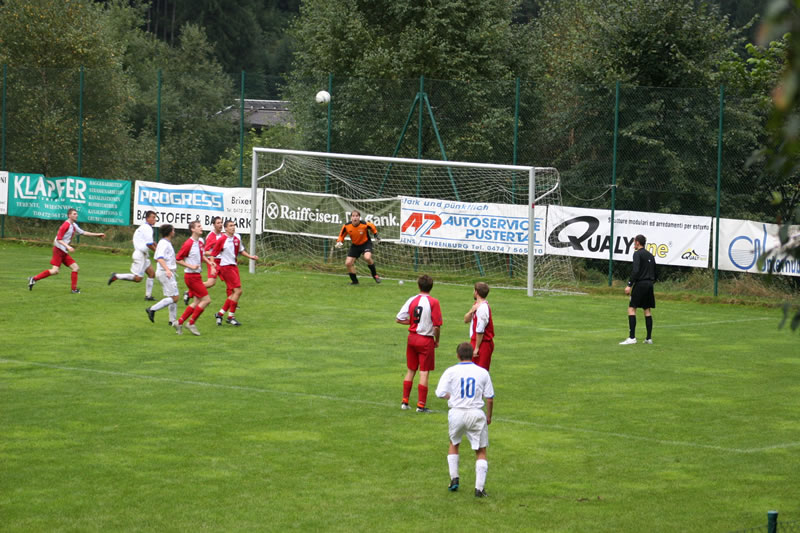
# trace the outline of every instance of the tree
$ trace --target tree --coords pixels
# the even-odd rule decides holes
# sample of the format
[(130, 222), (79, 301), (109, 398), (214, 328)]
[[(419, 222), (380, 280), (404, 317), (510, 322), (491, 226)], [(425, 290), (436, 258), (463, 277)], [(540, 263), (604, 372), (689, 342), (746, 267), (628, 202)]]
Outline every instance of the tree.
[[(720, 63), (729, 58), (740, 38), (740, 31), (731, 27), (716, 6), (691, 0), (578, 0), (574, 2), (547, 2), (533, 28), (533, 42), (539, 63), (532, 66), (531, 78), (540, 80), (538, 103), (541, 108), (534, 114), (542, 119), (528, 127), (546, 134), (540, 158), (553, 162), (563, 170), (565, 188), (584, 198), (598, 196), (607, 191), (612, 168), (615, 84), (621, 85), (617, 155), (617, 207), (691, 214), (712, 214), (714, 203)], [(724, 173), (730, 184), (744, 179), (732, 157)], [(747, 110), (737, 108), (745, 131), (757, 123), (757, 117)]]
[[(771, 171), (785, 178), (787, 183), (793, 184), (795, 196), (800, 185), (800, 129), (800, 37), (800, 0), (772, 0), (768, 7), (764, 22), (760, 30), (760, 41), (762, 45), (783, 36), (786, 43), (786, 64), (774, 88), (772, 95), (773, 106), (768, 125), (770, 136), (769, 144), (764, 153)], [(781, 244), (780, 252), (796, 259), (800, 259), (800, 235), (790, 233), (791, 225), (800, 223), (800, 205), (796, 204), (793, 209), (789, 210), (784, 218), (777, 221), (781, 224), (779, 236)], [(791, 319), (791, 330), (797, 330), (800, 326), (800, 306), (795, 306), (794, 313)], [(784, 323), (791, 315), (791, 305), (787, 302), (784, 306)], [(786, 195), (776, 194), (776, 200), (784, 205), (787, 201)]]
[(49, 175), (69, 175), (78, 173), (80, 74), (84, 68), (86, 87), (83, 95), (82, 152), (81, 174), (100, 177), (124, 175), (125, 162), (109, 154), (124, 152), (128, 144), (128, 126), (123, 122), (125, 105), (130, 96), (130, 88), (123, 71), (122, 60), (125, 45), (117, 41), (111, 9), (87, 0), (75, 0), (67, 3), (54, 0), (9, 0), (0, 4), (0, 63), (8, 66), (7, 91), (7, 167), (18, 171), (39, 172)]
[[(424, 90), (430, 101), (449, 158), (496, 161), (495, 146), (511, 135), (513, 111), (513, 66), (518, 49), (511, 21), (516, 3), (505, 0), (449, 0), (431, 3), (412, 0), (311, 0), (302, 4), (300, 14), (290, 30), (296, 47), (288, 94), (295, 105), (292, 113), (297, 117), (309, 148), (324, 149), (325, 117), (313, 103), (313, 92), (328, 85), (328, 73), (333, 73), (334, 149), (338, 151), (391, 155), (419, 88), (421, 75), (427, 79)], [(442, 158), (424, 106), (426, 128), (423, 132), (423, 157)], [(417, 155), (417, 121), (415, 117), (406, 133), (407, 143), (400, 147), (402, 155)], [(496, 100), (492, 87), (483, 80), (505, 83), (507, 99), (501, 103)], [(459, 123), (459, 128), (444, 126), (451, 121)], [(374, 117), (380, 117), (380, 124), (376, 124)]]

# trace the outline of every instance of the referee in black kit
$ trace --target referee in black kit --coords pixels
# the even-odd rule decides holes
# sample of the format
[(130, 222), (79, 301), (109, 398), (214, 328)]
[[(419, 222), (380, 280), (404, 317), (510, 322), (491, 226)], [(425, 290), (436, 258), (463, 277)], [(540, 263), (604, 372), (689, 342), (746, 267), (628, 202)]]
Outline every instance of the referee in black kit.
[(637, 344), (635, 333), (636, 325), (636, 308), (643, 308), (647, 333), (644, 344), (652, 344), (652, 327), (653, 323), (651, 309), (655, 308), (654, 285), (656, 277), (656, 263), (653, 255), (645, 249), (646, 237), (640, 234), (635, 237), (632, 272), (624, 293), (631, 296), (628, 309), (629, 337), (618, 344), (624, 345)]

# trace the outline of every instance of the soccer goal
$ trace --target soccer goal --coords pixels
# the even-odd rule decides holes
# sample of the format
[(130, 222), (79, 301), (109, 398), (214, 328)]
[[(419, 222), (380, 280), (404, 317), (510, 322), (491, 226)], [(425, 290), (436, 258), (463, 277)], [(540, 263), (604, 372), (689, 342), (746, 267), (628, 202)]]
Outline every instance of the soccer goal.
[[(498, 286), (528, 286), (528, 291), (573, 285), (574, 279), (569, 257), (545, 255), (545, 229), (547, 205), (561, 205), (560, 177), (556, 168), (409, 159), (260, 148), (253, 148), (252, 178), (253, 206), (260, 187), (264, 192), (263, 218), (258, 236), (255, 218), (251, 225), (251, 251), (275, 268), (284, 265), (342, 274), (347, 248), (334, 249), (335, 240), (354, 209), (377, 226), (382, 242), (375, 245), (373, 256), (381, 277), (412, 280), (422, 273), (430, 273), (438, 281), (470, 284), (479, 279)], [(367, 273), (362, 261), (356, 261), (359, 275)]]

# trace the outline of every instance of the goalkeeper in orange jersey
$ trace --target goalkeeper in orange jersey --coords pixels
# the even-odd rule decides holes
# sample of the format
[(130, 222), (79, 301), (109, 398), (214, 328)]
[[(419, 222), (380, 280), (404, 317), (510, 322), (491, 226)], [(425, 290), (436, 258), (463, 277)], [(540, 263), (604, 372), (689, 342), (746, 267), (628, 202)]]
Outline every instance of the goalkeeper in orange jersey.
[(355, 285), (359, 283), (356, 273), (355, 260), (363, 254), (363, 258), (367, 263), (372, 276), (376, 283), (380, 283), (381, 280), (376, 271), (375, 265), (372, 256), (373, 239), (376, 244), (380, 242), (376, 226), (371, 222), (362, 222), (360, 212), (354, 209), (350, 216), (351, 222), (343, 226), (338, 237), (335, 247), (340, 249), (344, 244), (345, 237), (349, 236), (351, 240), (351, 245), (348, 251), (345, 265), (351, 279), (351, 285)]

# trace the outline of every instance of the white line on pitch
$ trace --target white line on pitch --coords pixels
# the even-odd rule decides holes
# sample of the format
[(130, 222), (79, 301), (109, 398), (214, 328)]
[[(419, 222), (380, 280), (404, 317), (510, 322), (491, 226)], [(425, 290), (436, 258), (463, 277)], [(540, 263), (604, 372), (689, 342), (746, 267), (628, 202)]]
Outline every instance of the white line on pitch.
[[(343, 401), (381, 407), (385, 407), (393, 405), (386, 402), (379, 402), (333, 396), (246, 386), (219, 384), (207, 382), (136, 374), (124, 372), (75, 367), (1, 358), (0, 363), (28, 365), (58, 370), (90, 373), (168, 383), (214, 388), (218, 389), (271, 394), (290, 395), (336, 401)], [(644, 441), (664, 445), (670, 445), (746, 454), (755, 453), (776, 449), (792, 448), (800, 446), (800, 442), (778, 444), (755, 448), (734, 448), (681, 441), (666, 440), (615, 432), (611, 432), (566, 426), (555, 424), (545, 424), (498, 417), (494, 417), (495, 421), (541, 428), (543, 429), (592, 434), (623, 439)], [(442, 412), (436, 410), (432, 412)]]
[[(657, 329), (668, 328), (676, 328), (693, 327), (709, 325), (728, 324), (769, 320), (775, 320), (775, 317), (761, 317), (757, 318), (752, 318), (728, 320), (722, 320), (703, 322), (682, 323), (674, 324), (664, 324), (658, 321)], [(597, 334), (618, 331), (625, 328), (620, 327), (600, 329), (598, 330), (585, 330), (585, 331), (569, 329), (539, 327), (533, 328), (542, 331), (547, 331), (567, 333)]]

